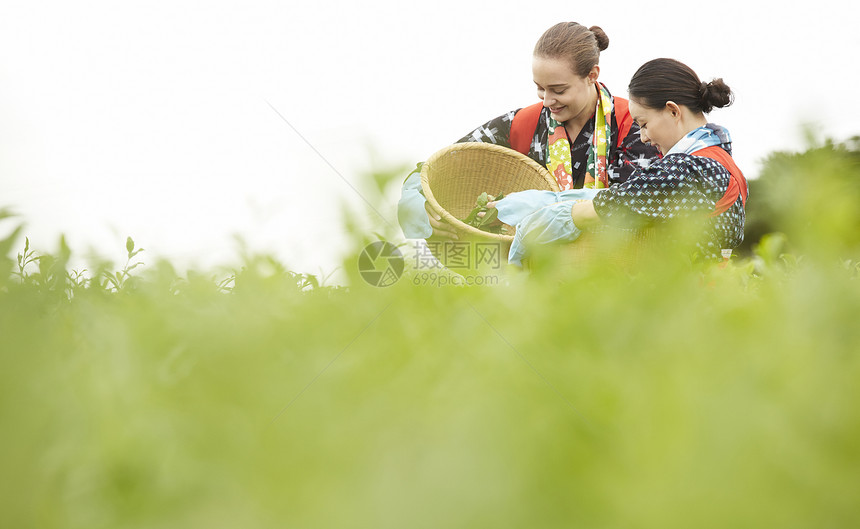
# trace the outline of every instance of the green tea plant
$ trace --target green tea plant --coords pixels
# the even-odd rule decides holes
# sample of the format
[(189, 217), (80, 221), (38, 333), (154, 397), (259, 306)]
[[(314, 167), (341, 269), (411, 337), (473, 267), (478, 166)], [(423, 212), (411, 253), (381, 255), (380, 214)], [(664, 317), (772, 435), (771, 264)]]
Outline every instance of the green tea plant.
[(131, 277), (131, 271), (144, 263), (141, 262), (131, 263), (132, 259), (144, 250), (143, 248), (135, 249), (135, 244), (132, 238), (129, 236), (126, 241), (127, 259), (126, 263), (123, 269), (112, 274), (106, 271), (102, 272), (101, 276), (103, 279), (102, 286), (118, 291), (124, 287)]
[(750, 181), (750, 195), (747, 211), (745, 251), (746, 256), (762, 235), (772, 232), (780, 232), (785, 234), (792, 253), (809, 255), (815, 258), (832, 258), (849, 254), (857, 258), (857, 249), (860, 244), (860, 233), (856, 228), (860, 220), (857, 204), (860, 199), (860, 137), (855, 137), (843, 142), (817, 139), (811, 131), (807, 131), (810, 148), (803, 152), (775, 152), (766, 157), (759, 178)]
[[(131, 254), (116, 280), (80, 281), (80, 273), (60, 274), (56, 265), (69, 258), (32, 254), (21, 276), (14, 260), (4, 256), (6, 275), (0, 287), (0, 474), (0, 526), (58, 528), (141, 527), (375, 527), (380, 528), (627, 527), (851, 527), (860, 515), (855, 490), (860, 461), (860, 361), (858, 357), (860, 289), (848, 215), (825, 214), (806, 226), (837, 246), (815, 254), (820, 244), (798, 221), (757, 240), (749, 256), (716, 266), (657, 255), (630, 273), (589, 262), (562, 276), (549, 267), (529, 273), (506, 272), (498, 287), (419, 288), (405, 276), (385, 289), (369, 285), (358, 273), (355, 253), (343, 256), (349, 284), (327, 287), (323, 278), (289, 271), (272, 257), (248, 255), (225, 279), (206, 270), (179, 275), (164, 259), (137, 267)], [(823, 198), (800, 190), (809, 176), (786, 178), (792, 208), (806, 211)], [(837, 163), (828, 175), (840, 190), (859, 174)], [(800, 152), (793, 172), (817, 168)]]

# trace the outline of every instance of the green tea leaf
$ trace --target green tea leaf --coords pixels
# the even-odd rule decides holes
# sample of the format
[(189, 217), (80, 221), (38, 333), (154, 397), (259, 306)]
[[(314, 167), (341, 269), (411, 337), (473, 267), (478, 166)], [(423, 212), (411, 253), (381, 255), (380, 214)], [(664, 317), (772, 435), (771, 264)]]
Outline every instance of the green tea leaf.
[(480, 218), (478, 226), (481, 227), (486, 226), (497, 220), (498, 216), (498, 210), (495, 208), (487, 208), (484, 216)]
[[(466, 218), (462, 219), (465, 224), (493, 233), (500, 233), (501, 224), (494, 224), (498, 217), (498, 211), (494, 208), (487, 207), (488, 202), (500, 200), (505, 196), (502, 192), (495, 196), (490, 195), (486, 192), (484, 192), (476, 198), (475, 206)], [(484, 213), (483, 217), (478, 215)]]
[(475, 207), (464, 220), (465, 223), (474, 226), (478, 219), (477, 214), (484, 209), (480, 207)]

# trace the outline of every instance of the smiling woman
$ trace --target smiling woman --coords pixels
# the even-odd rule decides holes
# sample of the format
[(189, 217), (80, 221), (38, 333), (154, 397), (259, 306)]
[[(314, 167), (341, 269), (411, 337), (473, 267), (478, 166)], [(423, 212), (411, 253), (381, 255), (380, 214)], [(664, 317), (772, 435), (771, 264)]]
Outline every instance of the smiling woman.
[[(457, 142), (480, 142), (497, 144), (519, 151), (547, 168), (555, 178), (561, 191), (579, 188), (604, 188), (625, 181), (636, 168), (647, 165), (657, 154), (656, 149), (641, 142), (637, 125), (631, 121), (626, 100), (613, 96), (598, 79), (600, 74), (599, 60), (600, 52), (607, 49), (610, 40), (599, 26), (586, 27), (576, 22), (562, 22), (547, 29), (534, 46), (532, 72), (539, 102), (527, 107), (508, 112), (487, 122), (462, 138)], [(417, 175), (412, 175), (404, 184), (399, 210), (401, 225), (407, 238), (456, 238), (453, 228), (432, 212), (425, 211), (426, 205)]]
[(664, 156), (687, 132), (708, 124), (704, 114), (711, 112), (712, 108), (729, 106), (733, 101), (733, 93), (722, 79), (715, 79), (707, 83), (701, 82), (693, 70), (680, 62), (664, 59), (658, 59), (644, 64), (632, 79), (629, 88), (631, 94), (630, 109), (633, 119), (640, 127), (642, 141), (656, 146)]
[(673, 59), (656, 59), (646, 63), (634, 74), (629, 86), (631, 115), (641, 128), (641, 140), (657, 146), (664, 157), (649, 167), (636, 172), (624, 183), (598, 193), (592, 201), (583, 201), (572, 206), (571, 215), (576, 226), (584, 229), (599, 222), (622, 226), (636, 226), (665, 223), (678, 219), (707, 219), (695, 241), (698, 252), (704, 259), (720, 259), (723, 250), (737, 247), (742, 241), (748, 188), (744, 176), (731, 157), (731, 141), (728, 131), (719, 125), (708, 123), (705, 114), (714, 108), (728, 106), (734, 98), (730, 89), (721, 78), (705, 83), (687, 66)]

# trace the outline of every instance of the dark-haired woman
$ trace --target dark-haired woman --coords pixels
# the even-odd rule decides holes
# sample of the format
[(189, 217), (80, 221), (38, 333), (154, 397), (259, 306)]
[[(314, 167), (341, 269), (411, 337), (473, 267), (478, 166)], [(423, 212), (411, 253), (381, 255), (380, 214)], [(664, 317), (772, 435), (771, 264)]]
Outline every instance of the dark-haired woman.
[(701, 81), (693, 70), (676, 60), (662, 58), (646, 62), (634, 75), (628, 87), (630, 111), (634, 120), (639, 126), (642, 141), (657, 147), (663, 156), (660, 160), (634, 173), (624, 182), (598, 193), (592, 201), (579, 201), (572, 206), (571, 217), (578, 228), (585, 229), (597, 222), (625, 226), (659, 223), (681, 218), (697, 218), (704, 221), (703, 231), (696, 241), (698, 252), (704, 259), (721, 259), (722, 250), (736, 248), (742, 241), (748, 187), (743, 175), (731, 158), (731, 141), (727, 129), (708, 122), (705, 115), (713, 109), (730, 105), (734, 97), (730, 89), (720, 78), (707, 83)]
[[(657, 157), (657, 149), (640, 141), (638, 126), (631, 119), (626, 100), (613, 97), (605, 86), (599, 82), (599, 52), (608, 48), (609, 40), (601, 28), (594, 26), (589, 29), (575, 22), (564, 22), (549, 28), (537, 42), (533, 55), (533, 77), (540, 103), (510, 112), (489, 121), (462, 138), (458, 142), (481, 142), (498, 144), (518, 150), (549, 169), (563, 190), (579, 188), (605, 188), (625, 181), (635, 169), (646, 166)], [(457, 238), (453, 228), (428, 208), (420, 189), (420, 176), (414, 172), (405, 182), (397, 212), (406, 238), (427, 238), (431, 236)]]

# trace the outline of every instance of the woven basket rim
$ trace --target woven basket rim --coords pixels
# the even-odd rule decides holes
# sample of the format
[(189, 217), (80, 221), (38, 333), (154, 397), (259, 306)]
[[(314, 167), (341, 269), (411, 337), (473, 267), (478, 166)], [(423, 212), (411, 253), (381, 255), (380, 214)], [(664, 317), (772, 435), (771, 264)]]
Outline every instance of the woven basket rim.
[(524, 163), (545, 179), (550, 189), (556, 192), (560, 189), (556, 180), (546, 168), (527, 156), (513, 149), (496, 144), (477, 142), (465, 142), (450, 145), (441, 149), (428, 158), (424, 163), (421, 170), (421, 185), (426, 199), (433, 209), (447, 222), (455, 226), (455, 228), (471, 235), (509, 243), (514, 239), (514, 235), (495, 234), (481, 230), (467, 224), (450, 213), (438, 203), (432, 192), (429, 183), (429, 169), (435, 161), (452, 151), (475, 150), (479, 152), (483, 151), (490, 155), (500, 155), (507, 156)]

